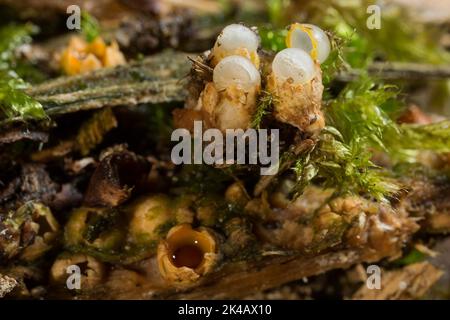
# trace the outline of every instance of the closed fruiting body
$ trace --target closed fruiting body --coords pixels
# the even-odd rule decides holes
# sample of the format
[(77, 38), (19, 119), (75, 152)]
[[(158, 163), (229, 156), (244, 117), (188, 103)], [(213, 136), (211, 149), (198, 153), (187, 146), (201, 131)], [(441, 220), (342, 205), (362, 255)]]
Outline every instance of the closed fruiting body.
[(321, 108), (321, 104), (323, 89), (320, 66), (311, 59), (308, 54), (300, 49), (293, 48), (289, 48), (282, 51), (276, 55), (272, 63), (272, 69), (267, 79), (267, 88), (274, 96), (274, 115), (276, 119), (282, 122), (290, 124), (311, 135), (317, 135), (325, 125), (324, 118)]
[(118, 228), (115, 219), (116, 212), (108, 208), (101, 208), (79, 207), (81, 208), (74, 209), (65, 227), (64, 236), (65, 245), (69, 247), (84, 246), (104, 250), (114, 249), (118, 247), (122, 241), (124, 236), (122, 230)]
[(258, 69), (260, 63), (258, 54), (259, 38), (254, 31), (242, 25), (234, 24), (226, 27), (218, 37), (214, 47), (202, 63), (208, 64), (213, 71), (211, 77), (206, 77), (206, 84), (202, 86), (198, 99), (193, 103), (187, 103), (189, 109), (176, 112), (174, 116), (175, 123), (182, 123), (181, 127), (191, 128), (192, 120), (202, 120), (205, 128), (217, 128), (223, 132), (227, 129), (245, 129), (250, 127), (253, 115), (256, 109), (258, 96), (261, 88), (261, 76)]
[(297, 48), (301, 49), (310, 54), (313, 59), (318, 61), (319, 63), (323, 63), (327, 58), (331, 50), (331, 46), (328, 37), (324, 31), (318, 27), (310, 24), (303, 24), (295, 23), (290, 25), (288, 34), (286, 38), (286, 44), (288, 48)]
[(238, 55), (247, 58), (254, 64), (256, 68), (259, 68), (259, 57), (257, 51), (259, 44), (259, 37), (254, 31), (243, 25), (239, 24), (231, 24), (224, 28), (219, 35), (211, 52), (209, 58), (212, 67), (214, 67), (224, 58), (233, 55)]
[[(265, 81), (261, 81), (260, 60), (258, 53), (259, 38), (254, 31), (242, 25), (234, 24), (226, 27), (218, 37), (214, 46), (206, 59), (195, 62), (203, 66), (198, 69), (194, 68), (194, 73), (207, 80), (200, 93), (192, 94), (199, 97), (194, 104), (190, 99), (186, 110), (174, 112), (174, 120), (177, 126), (192, 129), (192, 120), (202, 120), (205, 128), (217, 128), (223, 132), (227, 129), (246, 129), (251, 127), (259, 102), (262, 84), (266, 84), (266, 88), (273, 98), (273, 115), (278, 121), (289, 124), (297, 128), (309, 136), (317, 136), (325, 125), (324, 115), (321, 110), (321, 104), (323, 89), (320, 63), (324, 62), (330, 53), (330, 42), (325, 32), (316, 26), (304, 24), (294, 24), (290, 26), (286, 42), (288, 48), (276, 54), (270, 65), (264, 64), (263, 68), (267, 74)], [(204, 75), (205, 70), (204, 65), (209, 65), (212, 69), (212, 80)]]
[(275, 96), (274, 105), (274, 115), (279, 121), (293, 125), (302, 131), (313, 136), (318, 134), (325, 125), (324, 117), (321, 108), (321, 104), (323, 89), (320, 63), (324, 62), (330, 53), (330, 44), (327, 35), (319, 28), (312, 25), (296, 23), (290, 26), (286, 42), (288, 48), (281, 51), (276, 55), (272, 63), (272, 67), (267, 79), (267, 89)]
[(157, 255), (158, 265), (161, 276), (168, 282), (176, 286), (188, 286), (196, 281), (201, 277), (213, 271), (216, 266), (219, 259), (219, 246), (215, 235), (211, 230), (201, 227), (195, 230), (188, 224), (180, 224), (169, 230), (165, 240), (161, 241), (158, 246)]
[(249, 127), (256, 107), (261, 81), (259, 72), (249, 60), (240, 56), (228, 56), (218, 63), (214, 69), (212, 82), (207, 83), (200, 97), (197, 108), (201, 110), (213, 128), (217, 128), (223, 131), (227, 129), (236, 129), (240, 128), (244, 129)]

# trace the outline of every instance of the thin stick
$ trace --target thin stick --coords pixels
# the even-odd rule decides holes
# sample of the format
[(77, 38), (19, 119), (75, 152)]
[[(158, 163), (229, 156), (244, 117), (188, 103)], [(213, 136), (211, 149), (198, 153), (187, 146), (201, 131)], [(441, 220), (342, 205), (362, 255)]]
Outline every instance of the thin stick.
[[(376, 62), (368, 67), (369, 74), (384, 79), (401, 80), (399, 79), (412, 80), (437, 79), (446, 79), (450, 78), (450, 65), (437, 65), (414, 63), (408, 63), (394, 62), (390, 63), (386, 62)], [(355, 69), (341, 73), (337, 77), (336, 79), (347, 82), (352, 81), (358, 78), (361, 74), (361, 70)]]

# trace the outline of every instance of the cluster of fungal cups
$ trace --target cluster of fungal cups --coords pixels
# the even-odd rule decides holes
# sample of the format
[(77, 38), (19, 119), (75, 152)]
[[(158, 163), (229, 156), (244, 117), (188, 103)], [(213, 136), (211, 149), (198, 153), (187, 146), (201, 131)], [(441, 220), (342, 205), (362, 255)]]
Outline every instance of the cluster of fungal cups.
[[(325, 125), (321, 107), (321, 102), (323, 90), (320, 65), (325, 61), (330, 52), (330, 42), (325, 32), (316, 26), (312, 25), (295, 23), (290, 26), (286, 40), (287, 48), (277, 53), (271, 62), (262, 61), (259, 54), (260, 40), (255, 30), (240, 24), (233, 24), (224, 28), (218, 37), (214, 46), (208, 56), (207, 62), (213, 69), (213, 75), (212, 80), (206, 84), (194, 108), (202, 113), (203, 120), (208, 126), (217, 128), (223, 131), (227, 129), (244, 129), (249, 128), (258, 104), (258, 99), (264, 84), (265, 90), (274, 96), (274, 106), (273, 115), (278, 121), (289, 124), (310, 135), (317, 135)], [(260, 70), (268, 70), (267, 73)]]
[[(203, 276), (211, 272), (216, 268), (221, 257), (220, 246), (223, 238), (211, 229), (203, 226), (197, 227), (192, 226), (195, 212), (190, 209), (191, 198), (173, 200), (164, 194), (154, 194), (141, 197), (121, 209), (121, 217), (115, 221), (110, 215), (116, 209), (89, 207), (83, 207), (75, 209), (69, 218), (64, 231), (64, 243), (67, 248), (86, 249), (73, 253), (66, 252), (58, 257), (51, 268), (50, 277), (51, 282), (56, 285), (64, 285), (69, 276), (67, 269), (72, 265), (80, 265), (80, 290), (92, 290), (107, 279), (108, 271), (101, 254), (116, 253), (123, 249), (124, 257), (119, 261), (125, 265), (147, 258), (155, 256), (160, 277), (171, 286), (179, 288), (185, 288), (196, 282)], [(126, 258), (129, 249), (131, 260)], [(166, 234), (162, 230), (170, 226)], [(126, 224), (127, 228), (121, 228), (121, 224)], [(95, 225), (100, 226), (100, 230), (96, 230)], [(153, 274), (153, 269), (148, 271)]]

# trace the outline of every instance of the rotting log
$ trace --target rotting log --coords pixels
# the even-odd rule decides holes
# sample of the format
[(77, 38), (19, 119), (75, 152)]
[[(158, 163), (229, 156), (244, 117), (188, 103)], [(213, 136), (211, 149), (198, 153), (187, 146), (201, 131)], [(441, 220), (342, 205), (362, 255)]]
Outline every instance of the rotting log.
[[(309, 252), (278, 250), (263, 250), (255, 257), (240, 261), (224, 261), (215, 272), (186, 287), (177, 288), (170, 285), (163, 280), (159, 272), (157, 257), (154, 256), (129, 266), (118, 267), (111, 271), (105, 283), (91, 292), (86, 292), (78, 298), (85, 299), (95, 298), (100, 299), (205, 299), (219, 299), (240, 298), (293, 281), (320, 274), (333, 269), (346, 268), (358, 263), (379, 261), (383, 259), (393, 259), (400, 256), (404, 245), (418, 229), (413, 219), (396, 214), (386, 219), (379, 219), (386, 214), (381, 211), (367, 218), (363, 226), (350, 227), (339, 246), (329, 246), (325, 249), (317, 252)], [(352, 240), (357, 229), (359, 231), (356, 243)]]
[[(145, 279), (140, 279), (136, 284), (131, 280), (133, 271), (125, 270), (116, 270), (109, 277), (115, 279), (91, 296), (103, 299), (206, 299), (235, 299), (276, 287), (286, 283), (324, 273), (334, 269), (345, 269), (358, 263), (379, 261), (386, 258), (398, 255), (401, 249), (385, 252), (377, 252), (364, 247), (359, 249), (348, 249), (320, 254), (315, 256), (293, 255), (267, 257), (261, 260), (253, 262), (236, 262), (228, 264), (219, 271), (206, 279), (198, 286), (182, 291), (166, 287), (157, 274), (158, 270), (152, 270), (153, 275), (146, 275)], [(145, 264), (150, 269), (158, 267), (154, 258)], [(81, 298), (90, 299), (89, 294)], [(128, 279), (128, 284), (123, 280)], [(115, 288), (116, 283), (119, 287)]]

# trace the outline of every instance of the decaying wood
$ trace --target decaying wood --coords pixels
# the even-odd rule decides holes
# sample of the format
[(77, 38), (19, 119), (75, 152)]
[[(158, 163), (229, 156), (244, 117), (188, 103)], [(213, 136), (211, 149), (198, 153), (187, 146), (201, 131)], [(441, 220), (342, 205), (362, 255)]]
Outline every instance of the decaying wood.
[[(337, 268), (347, 268), (357, 263), (378, 261), (385, 258), (393, 259), (401, 255), (402, 248), (411, 235), (417, 230), (417, 226), (413, 220), (399, 215), (391, 216), (387, 220), (385, 214), (381, 211), (363, 219), (363, 226), (359, 225), (348, 229), (339, 246), (330, 245), (318, 251), (312, 251), (262, 250), (256, 257), (236, 262), (225, 262), (213, 273), (204, 277), (189, 287), (181, 289), (177, 289), (164, 281), (159, 272), (157, 260), (155, 256), (137, 263), (131, 267), (115, 268), (111, 272), (103, 285), (93, 292), (88, 292), (80, 298), (129, 299), (159, 299), (163, 298), (184, 299), (199, 299), (207, 297), (211, 299), (238, 298), (246, 296), (259, 291), (269, 289), (296, 280), (316, 275)], [(355, 235), (358, 240), (354, 241)], [(381, 220), (383, 214), (385, 218)]]
[(175, 293), (168, 296), (169, 298), (184, 299), (201, 299), (205, 297), (209, 297), (214, 299), (235, 298), (239, 298), (256, 292), (260, 292), (292, 281), (320, 274), (331, 270), (340, 268), (345, 269), (355, 264), (362, 262), (372, 262), (379, 261), (387, 255), (394, 254), (394, 252), (386, 253), (375, 253), (364, 250), (345, 250), (338, 252), (333, 252), (327, 253), (314, 257), (295, 257), (276, 259), (268, 259), (265, 264), (250, 267), (240, 266), (242, 269), (234, 270), (228, 274), (226, 272), (216, 279), (213, 286), (207, 284), (190, 292), (180, 293)]
[[(88, 74), (58, 78), (33, 87), (26, 92), (42, 104), (47, 114), (51, 117), (67, 113), (83, 110), (98, 109), (108, 106), (115, 106), (122, 105), (133, 106), (138, 104), (151, 103), (184, 102), (186, 95), (183, 80), (190, 70), (190, 63), (186, 53), (182, 53), (167, 51), (127, 65), (97, 70)], [(2, 124), (21, 121), (17, 118), (3, 120)]]
[(422, 262), (409, 265), (399, 270), (384, 272), (381, 275), (381, 285), (380, 289), (369, 289), (365, 284), (354, 294), (353, 299), (364, 300), (381, 300), (404, 299), (417, 299), (423, 296), (430, 288), (443, 275), (443, 271), (437, 268), (428, 262)]
[(52, 115), (80, 110), (100, 108), (106, 105), (110, 106), (123, 105), (134, 105), (142, 103), (155, 103), (184, 101), (185, 94), (181, 80), (188, 74), (190, 66), (186, 54), (168, 51), (128, 65), (98, 70), (88, 74), (69, 77), (63, 77), (31, 88), (27, 93), (42, 103), (48, 115)]
[[(389, 220), (384, 220), (380, 223), (368, 223), (364, 233), (357, 239), (369, 239), (364, 243), (344, 242), (337, 246), (330, 247), (318, 253), (296, 253), (292, 251), (264, 251), (257, 259), (238, 262), (227, 262), (214, 273), (205, 277), (188, 289), (176, 289), (165, 283), (159, 273), (156, 257), (144, 260), (131, 267), (118, 267), (111, 271), (105, 283), (94, 292), (85, 292), (78, 298), (127, 299), (201, 299), (207, 297), (211, 299), (240, 298), (293, 281), (313, 276), (335, 269), (346, 268), (359, 263), (371, 263), (386, 259), (393, 259), (400, 256), (404, 244), (417, 229), (416, 221), (420, 218), (426, 221), (417, 211), (428, 203), (428, 199), (438, 196), (445, 198), (441, 186), (433, 188), (428, 185), (415, 186), (415, 190), (409, 192), (397, 208), (397, 212), (389, 212)], [(379, 294), (385, 294), (387, 298), (418, 298), (441, 276), (440, 271), (427, 265), (421, 265), (397, 271), (388, 277), (387, 291)], [(407, 288), (402, 284), (399, 292), (392, 289), (403, 282), (407, 282)], [(419, 201), (424, 202), (422, 207), (411, 206)], [(390, 281), (398, 281), (396, 286), (389, 285)], [(427, 194), (423, 197), (426, 190)]]
[[(286, 252), (286, 256), (267, 257), (259, 261), (253, 262), (237, 262), (226, 265), (223, 269), (204, 280), (200, 285), (185, 291), (178, 291), (169, 288), (159, 279), (158, 270), (148, 270), (153, 274), (132, 282), (133, 276), (131, 271), (117, 270), (110, 277), (119, 277), (110, 283), (111, 287), (106, 286), (101, 289), (100, 298), (108, 299), (203, 299), (207, 297), (211, 299), (235, 299), (276, 287), (289, 282), (323, 273), (333, 269), (346, 268), (361, 262), (373, 262), (399, 254), (398, 250), (383, 252), (362, 248), (344, 250), (326, 253), (315, 256), (290, 255)], [(156, 261), (151, 261), (145, 265), (150, 268), (157, 268)], [(124, 278), (128, 278), (128, 283), (124, 283)], [(100, 297), (95, 293), (92, 297)], [(114, 286), (122, 284), (121, 288)]]

